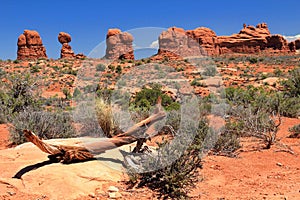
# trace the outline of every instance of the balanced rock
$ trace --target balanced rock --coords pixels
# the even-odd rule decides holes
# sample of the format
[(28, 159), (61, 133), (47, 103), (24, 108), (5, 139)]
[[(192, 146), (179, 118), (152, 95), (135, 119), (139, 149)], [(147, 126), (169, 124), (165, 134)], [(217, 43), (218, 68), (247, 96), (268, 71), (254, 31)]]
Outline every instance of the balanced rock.
[(58, 39), (59, 41), (62, 45), (61, 51), (60, 58), (74, 58), (75, 56), (75, 54), (71, 47), (68, 43), (71, 42), (71, 37), (68, 33), (62, 32), (60, 32), (58, 36)]
[(19, 36), (17, 44), (18, 48), (17, 55), (17, 59), (19, 60), (30, 59), (47, 58), (46, 51), (45, 47), (43, 45), (42, 40), (38, 32), (33, 30), (25, 30), (24, 33)]
[(104, 56), (108, 59), (125, 59), (134, 60), (133, 45), (132, 47), (133, 37), (130, 33), (125, 32), (121, 32), (121, 30), (117, 29), (109, 29), (107, 33), (106, 40), (106, 47), (107, 45), (106, 52), (106, 56)]
[(86, 57), (85, 55), (81, 53), (76, 55), (72, 49), (72, 47), (68, 44), (70, 43), (72, 39), (70, 35), (70, 34), (64, 32), (60, 32), (58, 36), (58, 40), (62, 45), (61, 51), (60, 58), (71, 58), (82, 59)]

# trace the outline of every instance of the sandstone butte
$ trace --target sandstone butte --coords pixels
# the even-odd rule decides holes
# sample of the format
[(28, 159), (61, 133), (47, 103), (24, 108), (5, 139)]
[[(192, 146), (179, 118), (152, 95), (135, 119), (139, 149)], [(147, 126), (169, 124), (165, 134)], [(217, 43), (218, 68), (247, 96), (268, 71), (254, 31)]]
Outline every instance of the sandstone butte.
[(43, 45), (42, 40), (38, 32), (37, 31), (29, 30), (25, 30), (24, 33), (19, 36), (17, 44), (18, 48), (17, 55), (17, 59), (19, 60), (28, 59), (47, 58), (46, 51), (45, 47)]
[(239, 33), (228, 36), (217, 36), (215, 32), (208, 28), (200, 27), (193, 30), (189, 30), (185, 31), (183, 28), (172, 27), (160, 34), (159, 39), (159, 54), (171, 52), (181, 56), (209, 55), (216, 55), (234, 53), (247, 53), (249, 54), (263, 52), (274, 53), (278, 52), (285, 53), (294, 52), (300, 48), (300, 39), (290, 43), (281, 35), (272, 35), (270, 32), (266, 23), (260, 23), (256, 27), (244, 24), (242, 29)]
[(121, 32), (121, 30), (117, 29), (109, 29), (106, 36), (106, 53), (105, 57), (108, 59), (125, 59), (134, 60), (133, 45), (132, 47), (133, 37), (130, 33), (125, 32)]

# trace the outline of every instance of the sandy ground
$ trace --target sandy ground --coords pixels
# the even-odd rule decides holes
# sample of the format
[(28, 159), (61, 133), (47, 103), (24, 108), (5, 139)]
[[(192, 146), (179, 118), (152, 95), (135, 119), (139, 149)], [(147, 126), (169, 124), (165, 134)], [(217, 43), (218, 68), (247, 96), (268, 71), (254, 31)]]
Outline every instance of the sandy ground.
[[(286, 137), (289, 135), (288, 128), (296, 124), (300, 124), (300, 119), (296, 119), (284, 118), (278, 134), (279, 141), (270, 149), (263, 149), (263, 144), (255, 138), (242, 138), (242, 147), (238, 152), (237, 158), (232, 158), (221, 156), (208, 156), (204, 158), (203, 165), (199, 179), (203, 179), (189, 192), (192, 199), (208, 199), (217, 200), (224, 199), (228, 200), (241, 199), (281, 199), (296, 200), (300, 199), (300, 164), (299, 160), (300, 150), (300, 139), (291, 139)], [(119, 188), (119, 193), (123, 196), (119, 199), (156, 199), (155, 193), (146, 188), (136, 189), (128, 189), (121, 180), (114, 179), (124, 177), (110, 169), (106, 169), (109, 174), (107, 179), (112, 179), (109, 181), (100, 183), (92, 184), (87, 180), (79, 182), (79, 179), (70, 180), (72, 170), (78, 170), (88, 166), (85, 164), (78, 166), (66, 165), (62, 168), (58, 166), (62, 164), (53, 164), (35, 170), (35, 176), (46, 180), (47, 171), (52, 170), (65, 170), (66, 173), (60, 174), (61, 178), (68, 181), (61, 181), (62, 184), (57, 185), (59, 192), (66, 191), (64, 196), (60, 199), (71, 199), (72, 195), (67, 193), (72, 192), (70, 188), (74, 189), (74, 185), (83, 184), (89, 185), (95, 191), (83, 194), (78, 199), (108, 199), (108, 187), (113, 185)], [(55, 186), (49, 182), (48, 184), (42, 183), (44, 187), (33, 186), (41, 191), (34, 191), (21, 188), (23, 184), (17, 184), (8, 178), (2, 178), (0, 182), (0, 199), (52, 199), (46, 191)], [(0, 155), (2, 155), (0, 169), (0, 177), (8, 177), (7, 174), (16, 172), (18, 167), (11, 162), (3, 158), (3, 151), (9, 151), (6, 140), (8, 135), (7, 126), (1, 124), (0, 129), (1, 144), (0, 142)], [(42, 153), (34, 151), (29, 160), (23, 160), (24, 163), (31, 162), (38, 162)], [(23, 177), (28, 177), (24, 185), (29, 184), (28, 181), (32, 180), (32, 184), (40, 184), (28, 175), (33, 172), (31, 172)], [(14, 152), (6, 156), (9, 157), (15, 157)], [(79, 173), (91, 173), (83, 170)], [(79, 192), (83, 189), (78, 187)], [(18, 158), (18, 162), (22, 161)]]

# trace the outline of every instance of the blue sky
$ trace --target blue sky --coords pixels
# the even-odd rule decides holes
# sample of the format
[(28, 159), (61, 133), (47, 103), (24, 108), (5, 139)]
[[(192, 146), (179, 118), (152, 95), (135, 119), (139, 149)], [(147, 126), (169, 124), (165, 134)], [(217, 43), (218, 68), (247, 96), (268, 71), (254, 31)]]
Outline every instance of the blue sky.
[(122, 30), (127, 30), (145, 27), (156, 27), (167, 28), (173, 26), (181, 27), (185, 29), (193, 29), (200, 26), (204, 26), (212, 29), (219, 35), (228, 35), (238, 32), (242, 27), (243, 23), (256, 25), (257, 23), (264, 22), (268, 23), (271, 33), (277, 33), (285, 35), (295, 35), (300, 34), (300, 14), (299, 10), (300, 4), (300, 0), (288, 0), (284, 1), (280, 0), (223, 1), (179, 0), (137, 0), (109, 1), (91, 0), (81, 1), (77, 0), (67, 1), (49, 0), (29, 1), (0, 0), (0, 59), (16, 59), (17, 44), (17, 39), (24, 29), (30, 29), (37, 30), (41, 36), (49, 57), (54, 58), (59, 58), (61, 45), (57, 40), (58, 33), (62, 31), (70, 33), (72, 38), (71, 46), (76, 53), (82, 52), (87, 55), (100, 43), (105, 40), (107, 29), (112, 28), (119, 28)]

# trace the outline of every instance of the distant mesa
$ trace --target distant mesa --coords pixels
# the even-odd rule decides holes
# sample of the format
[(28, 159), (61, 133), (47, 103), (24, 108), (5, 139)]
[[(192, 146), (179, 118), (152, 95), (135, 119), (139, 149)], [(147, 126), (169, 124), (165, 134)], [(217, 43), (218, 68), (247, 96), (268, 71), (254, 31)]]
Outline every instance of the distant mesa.
[(58, 36), (58, 40), (62, 45), (61, 51), (60, 58), (83, 58), (87, 57), (82, 54), (76, 54), (76, 56), (69, 43), (70, 43), (72, 39), (70, 35), (70, 34), (64, 32), (60, 32)]
[(25, 30), (24, 33), (19, 36), (17, 44), (18, 48), (17, 55), (17, 59), (20, 60), (30, 59), (47, 58), (46, 51), (45, 47), (43, 45), (42, 40), (38, 32), (33, 30)]
[(121, 32), (121, 30), (117, 29), (109, 29), (107, 33), (106, 40), (106, 53), (105, 58), (110, 59), (123, 59), (134, 60), (134, 55), (132, 43), (133, 43), (133, 36), (129, 33), (125, 32)]
[[(243, 24), (243, 29), (239, 33), (228, 36), (218, 36), (210, 28), (200, 27), (193, 30), (189, 30), (185, 31), (181, 28), (173, 27), (161, 33), (159, 37), (159, 49), (158, 54), (164, 54), (169, 51), (184, 57), (187, 56), (191, 56), (198, 51), (198, 55), (215, 55), (235, 53), (249, 53), (247, 54), (265, 52), (274, 53), (278, 52), (282, 53), (286, 53), (295, 51), (300, 41), (296, 44), (290, 44), (282, 35), (271, 35), (271, 34), (266, 23), (260, 23), (256, 27), (249, 25)], [(195, 41), (199, 48), (195, 47)]]

